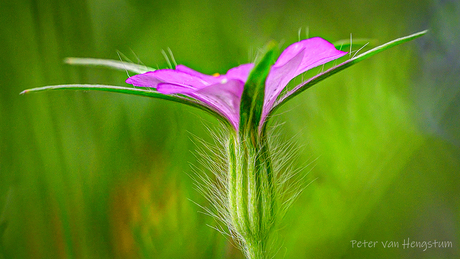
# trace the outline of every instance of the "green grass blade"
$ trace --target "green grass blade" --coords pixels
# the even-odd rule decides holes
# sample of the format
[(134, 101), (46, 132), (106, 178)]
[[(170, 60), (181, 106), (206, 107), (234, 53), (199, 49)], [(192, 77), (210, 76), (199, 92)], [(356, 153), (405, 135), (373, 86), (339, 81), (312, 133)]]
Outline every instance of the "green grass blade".
[(377, 45), (377, 40), (375, 39), (368, 39), (362, 38), (359, 38), (355, 39), (344, 39), (334, 42), (333, 45), (338, 49), (344, 51), (348, 51), (350, 48), (350, 46), (355, 47), (359, 47), (366, 46), (371, 47)]
[(427, 33), (427, 30), (412, 34), (408, 36), (402, 37), (389, 42), (374, 48), (368, 51), (354, 57), (338, 65), (331, 68), (324, 72), (319, 74), (316, 76), (297, 86), (291, 90), (285, 95), (278, 100), (270, 112), (269, 115), (273, 113), (275, 110), (288, 101), (302, 92), (314, 85), (338, 72), (343, 70), (361, 61), (371, 57), (385, 50), (390, 48), (412, 40), (421, 36)]
[(385, 50), (390, 48), (415, 39), (424, 35), (429, 31), (425, 30), (420, 32), (416, 33), (403, 37), (394, 40), (386, 43), (370, 50), (359, 55), (353, 58), (354, 62), (358, 62), (372, 56)]
[(76, 90), (91, 91), (93, 90), (98, 91), (113, 92), (148, 97), (166, 100), (184, 104), (203, 110), (213, 115), (226, 125), (232, 127), (229, 121), (222, 115), (213, 109), (198, 101), (175, 95), (168, 95), (162, 94), (153, 89), (147, 88), (140, 88), (105, 85), (81, 84), (68, 84), (66, 85), (55, 85), (29, 89), (25, 90), (20, 93), (21, 95), (30, 93), (47, 91), (54, 90)]
[(83, 58), (69, 57), (64, 60), (65, 63), (73, 65), (94, 66), (99, 66), (106, 67), (114, 69), (128, 71), (139, 74), (155, 70), (155, 69), (142, 65), (135, 64), (133, 63), (115, 60), (101, 59), (87, 58)]

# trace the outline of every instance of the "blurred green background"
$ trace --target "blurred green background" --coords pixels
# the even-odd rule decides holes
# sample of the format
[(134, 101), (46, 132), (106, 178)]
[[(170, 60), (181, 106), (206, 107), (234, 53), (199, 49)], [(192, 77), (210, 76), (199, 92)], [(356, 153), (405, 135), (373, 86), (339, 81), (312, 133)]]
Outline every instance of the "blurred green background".
[[(170, 48), (178, 62), (210, 74), (253, 60), (256, 50), (271, 39), (284, 42), (284, 46), (297, 41), (300, 27), (304, 39), (307, 26), (310, 36), (320, 36), (332, 41), (353, 37), (375, 39), (380, 43), (429, 28), (429, 34), (410, 43), (391, 49), (338, 74), (307, 91), (279, 110), (275, 121), (285, 122), (280, 131), (283, 139), (293, 139), (301, 149), (295, 164), (302, 166), (316, 159), (313, 166), (308, 166), (300, 173), (308, 175), (306, 181), (316, 180), (307, 187), (288, 213), (279, 233), (281, 244), (275, 258), (460, 258), (460, 133), (460, 29), (460, 2), (447, 0), (307, 1), (198, 1), (186, 0), (158, 1), (132, 0), (20, 0), (0, 1), (0, 258), (242, 258), (241, 253), (223, 236), (207, 225), (216, 225), (193, 201), (206, 206), (206, 201), (193, 186), (191, 164), (199, 166), (193, 152), (198, 146), (193, 136), (211, 140), (207, 127), (215, 128), (217, 121), (198, 110), (159, 100), (110, 93), (62, 91), (41, 93), (19, 96), (19, 92), (27, 88), (66, 83), (92, 83), (125, 85), (126, 73), (98, 68), (73, 67), (63, 64), (63, 59), (70, 56), (118, 59), (117, 50), (135, 62), (139, 59), (146, 65), (163, 69), (167, 64), (160, 50)], [(402, 249), (402, 243), (408, 239), (416, 241), (451, 241), (454, 247), (443, 249)], [(351, 240), (365, 241), (398, 241), (401, 248), (385, 248), (379, 243), (373, 248), (352, 248)]]

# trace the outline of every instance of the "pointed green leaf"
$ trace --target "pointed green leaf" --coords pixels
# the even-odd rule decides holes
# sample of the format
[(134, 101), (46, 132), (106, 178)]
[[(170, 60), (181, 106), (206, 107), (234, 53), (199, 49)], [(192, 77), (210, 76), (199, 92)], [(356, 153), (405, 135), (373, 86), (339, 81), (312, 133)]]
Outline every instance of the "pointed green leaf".
[(53, 90), (78, 90), (91, 91), (89, 90), (112, 92), (135, 95), (148, 97), (166, 100), (180, 103), (195, 107), (205, 111), (213, 115), (226, 125), (233, 128), (229, 121), (222, 115), (204, 104), (198, 101), (180, 96), (176, 95), (165, 95), (160, 93), (153, 89), (149, 88), (138, 88), (117, 86), (107, 85), (97, 85), (75, 84), (71, 84), (67, 85), (57, 85), (28, 89), (19, 94), (26, 94), (35, 92), (39, 92)]
[(65, 63), (73, 65), (94, 66), (99, 66), (106, 67), (119, 70), (129, 71), (138, 74), (140, 74), (151, 71), (154, 71), (155, 69), (142, 65), (135, 64), (133, 63), (115, 60), (101, 59), (87, 58), (83, 58), (69, 57), (64, 60)]
[(270, 42), (265, 49), (265, 54), (252, 70), (244, 87), (244, 90), (242, 94), (240, 106), (240, 123), (239, 130), (243, 132), (244, 131), (257, 130), (261, 117), (263, 107), (265, 87), (265, 82), (271, 67), (274, 64), (277, 47), (274, 42)]
[(373, 39), (369, 39), (359, 38), (357, 39), (345, 39), (334, 42), (333, 45), (338, 49), (344, 51), (346, 51), (350, 49), (350, 46), (355, 47), (361, 47), (365, 46), (370, 47), (377, 45), (377, 40)]
[(322, 73), (310, 79), (294, 88), (285, 95), (279, 99), (270, 112), (271, 115), (275, 110), (288, 101), (302, 92), (314, 85), (338, 72), (343, 70), (357, 63), (385, 50), (390, 48), (412, 40), (422, 36), (427, 33), (427, 30), (407, 36), (399, 38), (374, 48), (368, 51), (354, 57), (338, 65), (333, 67)]

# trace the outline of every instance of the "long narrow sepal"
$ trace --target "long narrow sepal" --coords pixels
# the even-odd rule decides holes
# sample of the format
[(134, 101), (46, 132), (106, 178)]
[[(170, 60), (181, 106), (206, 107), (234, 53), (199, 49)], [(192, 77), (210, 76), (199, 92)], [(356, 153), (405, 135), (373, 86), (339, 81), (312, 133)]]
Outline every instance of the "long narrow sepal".
[(146, 66), (123, 61), (104, 59), (85, 58), (69, 57), (64, 60), (65, 63), (72, 65), (95, 66), (100, 66), (119, 70), (128, 71), (138, 74), (140, 74), (156, 70)]
[(255, 65), (248, 78), (245, 84), (241, 99), (240, 108), (240, 121), (239, 128), (240, 132), (257, 132), (263, 109), (264, 102), (265, 82), (271, 67), (274, 64), (277, 47), (273, 41), (266, 46), (264, 55), (259, 62)]
[(79, 84), (70, 84), (66, 85), (57, 85), (28, 89), (21, 92), (20, 94), (26, 94), (36, 92), (48, 91), (53, 90), (80, 90), (87, 91), (91, 90), (100, 91), (112, 92), (135, 95), (160, 99), (176, 102), (184, 104), (201, 109), (213, 115), (217, 118), (228, 127), (233, 127), (227, 119), (219, 113), (202, 103), (195, 100), (185, 98), (180, 96), (174, 95), (165, 95), (158, 92), (149, 88), (139, 88), (105, 85)]
[(336, 41), (332, 44), (338, 49), (344, 51), (346, 51), (352, 47), (357, 48), (365, 46), (370, 47), (377, 45), (377, 41), (376, 39), (372, 39), (362, 38), (355, 39), (349, 38), (351, 39), (344, 39)]
[(428, 32), (425, 30), (411, 35), (399, 38), (374, 48), (368, 51), (354, 57), (338, 65), (331, 68), (324, 72), (319, 74), (316, 76), (297, 86), (291, 90), (277, 101), (269, 113), (270, 116), (274, 111), (281, 106), (291, 99), (312, 86), (329, 77), (336, 73), (345, 69), (359, 62), (369, 58), (385, 50), (390, 48), (412, 40), (422, 36)]

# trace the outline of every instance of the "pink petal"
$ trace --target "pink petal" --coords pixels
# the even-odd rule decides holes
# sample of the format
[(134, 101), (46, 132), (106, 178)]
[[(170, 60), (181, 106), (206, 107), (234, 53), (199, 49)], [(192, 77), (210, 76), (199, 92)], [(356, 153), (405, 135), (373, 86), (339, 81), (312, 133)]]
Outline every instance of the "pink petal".
[(323, 39), (318, 37), (303, 40), (295, 43), (289, 46), (285, 49), (276, 62), (274, 66), (282, 66), (304, 49), (306, 50), (304, 57), (300, 66), (298, 70), (303, 70), (304, 72), (312, 68), (323, 64), (347, 54), (348, 53), (336, 49), (333, 44)]
[(236, 129), (238, 130), (240, 102), (245, 83), (254, 64), (244, 64), (228, 70), (226, 75), (222, 75), (214, 76), (203, 74), (183, 65), (177, 65), (175, 70), (169, 69), (164, 69), (133, 76), (125, 81), (136, 86), (156, 88), (159, 93), (166, 94), (179, 94), (191, 97), (202, 102), (207, 106), (217, 111), (227, 118)]
[(169, 69), (160, 69), (162, 70), (157, 70), (152, 72), (153, 77), (154, 76), (163, 82), (174, 84), (183, 85), (187, 85), (197, 89), (201, 88), (209, 84), (208, 83), (208, 82), (199, 77), (180, 71)]
[(129, 77), (126, 81), (126, 83), (131, 84), (135, 86), (144, 87), (151, 87), (156, 88), (158, 83), (162, 82), (159, 79), (152, 75), (152, 74), (154, 71), (151, 72), (147, 72), (143, 74), (140, 74)]
[(186, 73), (193, 76), (201, 79), (208, 83), (206, 84), (209, 85), (214, 83), (216, 83), (220, 80), (217, 77), (201, 73), (190, 68), (184, 65), (177, 65), (175, 69), (178, 71)]
[(286, 61), (283, 65), (279, 66), (274, 65), (271, 69), (267, 78), (266, 83), (264, 102), (264, 106), (268, 105), (268, 106), (272, 105), (278, 96), (284, 88), (289, 82), (291, 80), (298, 75), (298, 69), (302, 62), (304, 55), (305, 49), (301, 49), (298, 53), (290, 59)]
[(203, 102), (221, 112), (224, 116), (228, 118), (235, 128), (238, 129), (239, 117), (240, 101), (241, 97), (244, 87), (244, 82), (236, 79), (229, 80), (225, 80), (219, 83), (208, 86), (189, 95)]
[(187, 85), (193, 88), (198, 89), (203, 87), (208, 84), (206, 81), (200, 78), (181, 71), (178, 71), (170, 69), (163, 69), (159, 70), (153, 71), (133, 76), (127, 79), (126, 82), (135, 86), (146, 87), (150, 87), (157, 88), (158, 84), (163, 83), (168, 83), (180, 85)]
[(265, 96), (262, 118), (262, 122), (264, 121), (266, 116), (274, 104), (274, 103), (281, 92), (292, 79), (310, 69), (341, 57), (348, 53), (336, 49), (333, 44), (319, 37), (315, 37), (298, 42), (291, 45), (282, 52), (282, 53), (271, 69), (266, 81)]
[(229, 79), (237, 79), (245, 83), (247, 81), (249, 74), (255, 65), (252, 63), (247, 63), (249, 64), (244, 64), (237, 67), (231, 69), (227, 71), (226, 77)]
[(179, 94), (188, 95), (193, 92), (197, 90), (196, 89), (190, 86), (186, 85), (182, 85), (167, 83), (159, 83), (157, 87), (157, 91), (163, 94)]

